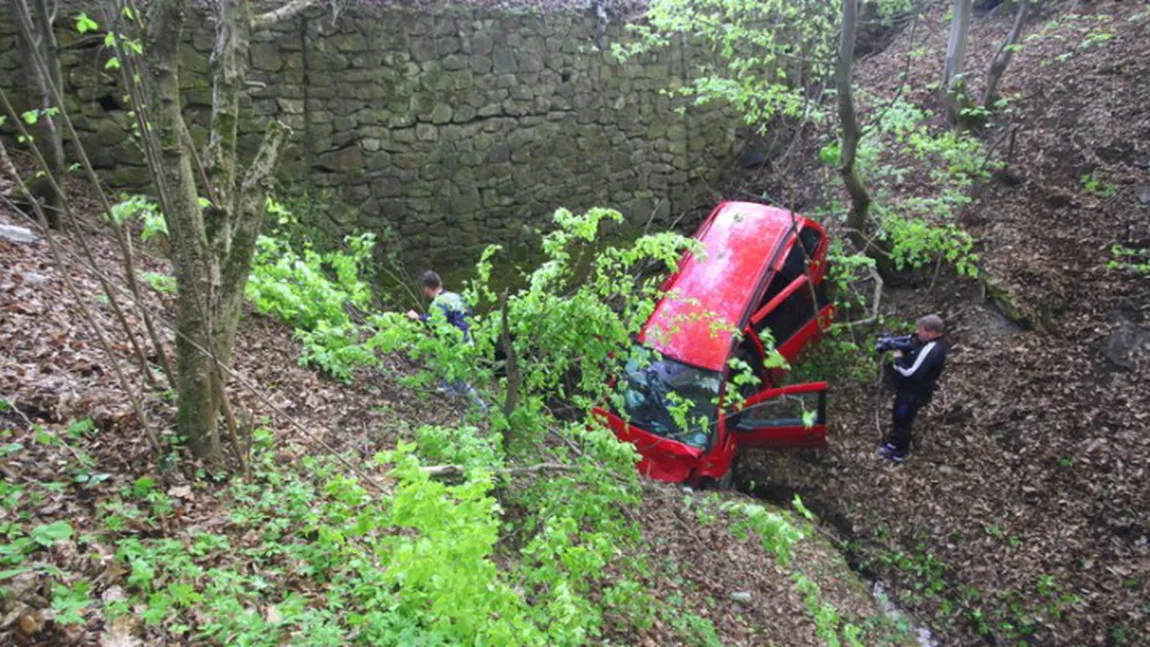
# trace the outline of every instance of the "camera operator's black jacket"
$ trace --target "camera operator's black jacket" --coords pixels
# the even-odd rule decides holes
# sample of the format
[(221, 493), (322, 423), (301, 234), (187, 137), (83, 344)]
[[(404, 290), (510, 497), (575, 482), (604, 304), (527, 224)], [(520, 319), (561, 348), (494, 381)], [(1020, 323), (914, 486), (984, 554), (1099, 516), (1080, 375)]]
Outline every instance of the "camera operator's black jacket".
[(947, 344), (944, 338), (940, 337), (925, 343), (915, 337), (915, 346), (910, 350), (904, 351), (903, 356), (894, 360), (887, 367), (888, 378), (899, 396), (922, 401), (928, 400), (932, 395), (937, 381), (944, 367), (947, 353)]

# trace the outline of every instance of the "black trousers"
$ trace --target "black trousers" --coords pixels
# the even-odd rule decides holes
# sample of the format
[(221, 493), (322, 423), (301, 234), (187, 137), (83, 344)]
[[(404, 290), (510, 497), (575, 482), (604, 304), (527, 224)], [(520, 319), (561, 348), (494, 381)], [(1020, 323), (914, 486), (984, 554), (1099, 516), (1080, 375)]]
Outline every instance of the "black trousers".
[(913, 422), (919, 410), (925, 403), (924, 399), (916, 394), (911, 394), (896, 392), (892, 413), (892, 429), (887, 442), (894, 446), (894, 453), (901, 455), (906, 454), (909, 450), (912, 439), (912, 428)]

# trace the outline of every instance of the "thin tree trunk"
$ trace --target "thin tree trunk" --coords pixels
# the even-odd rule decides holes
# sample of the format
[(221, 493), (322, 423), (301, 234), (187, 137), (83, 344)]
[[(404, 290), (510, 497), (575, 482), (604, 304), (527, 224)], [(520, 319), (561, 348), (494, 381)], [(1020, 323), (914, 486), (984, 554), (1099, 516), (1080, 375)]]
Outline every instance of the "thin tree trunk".
[(841, 127), (840, 173), (851, 200), (851, 205), (847, 220), (848, 235), (860, 252), (866, 253), (869, 247), (865, 233), (868, 225), (871, 198), (856, 169), (856, 158), (861, 132), (853, 102), (853, 94), (851, 81), (858, 19), (858, 0), (844, 0), (838, 59), (835, 78)]
[(972, 11), (972, 0), (952, 0), (952, 18), (950, 28), (942, 82), (939, 88), (940, 98), (948, 117), (952, 123), (957, 122), (959, 111), (960, 94), (964, 85), (958, 78), (962, 73)]
[[(44, 0), (36, 0), (36, 11), (32, 10), (27, 0), (13, 0), (11, 8), (18, 28), (18, 41), (23, 49), (27, 87), (33, 89), (27, 97), (31, 107), (42, 110), (36, 123), (38, 135), (37, 140), (47, 144), (48, 171), (58, 183), (62, 183), (67, 170), (61, 135), (56, 116), (46, 113), (52, 107), (63, 109), (53, 101), (49, 83), (54, 83), (58, 88), (62, 76), (58, 60), (56, 40), (51, 25), (51, 16)], [(62, 198), (55, 192), (46, 187), (46, 180), (33, 180), (27, 185), (30, 199), (43, 198), (49, 224), (53, 227), (59, 227), (59, 215)], [(45, 77), (41, 68), (37, 64), (33, 51), (47, 64), (49, 77)]]
[(987, 79), (982, 103), (985, 108), (990, 109), (996, 100), (997, 87), (1013, 56), (1030, 7), (1030, 0), (1020, 0), (1012, 28), (997, 52), (988, 71)]

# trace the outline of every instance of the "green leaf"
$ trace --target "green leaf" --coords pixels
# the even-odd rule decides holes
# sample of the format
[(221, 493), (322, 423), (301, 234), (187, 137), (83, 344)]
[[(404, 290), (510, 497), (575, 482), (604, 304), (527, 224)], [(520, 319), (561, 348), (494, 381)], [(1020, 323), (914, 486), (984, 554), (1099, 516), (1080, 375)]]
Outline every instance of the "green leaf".
[(817, 416), (817, 411), (805, 411), (802, 416), (803, 424), (805, 428), (810, 428), (814, 426)]
[(99, 25), (95, 21), (88, 17), (86, 13), (81, 12), (76, 20), (76, 31), (82, 35), (91, 31), (95, 31), (99, 29)]
[(104, 42), (105, 47), (114, 48), (116, 43), (115, 38), (115, 34), (112, 32), (105, 33)]
[(21, 114), (21, 117), (27, 125), (33, 125), (38, 122), (39, 116), (41, 111), (34, 109), (25, 112)]
[(73, 530), (69, 522), (61, 520), (51, 524), (41, 525), (34, 528), (30, 534), (32, 540), (44, 547), (49, 547), (60, 541), (69, 539), (73, 535)]
[(18, 575), (33, 570), (33, 567), (18, 567), (16, 568), (0, 571), (0, 581), (10, 579)]
[(112, 57), (105, 63), (104, 69), (121, 69), (121, 63), (117, 57)]

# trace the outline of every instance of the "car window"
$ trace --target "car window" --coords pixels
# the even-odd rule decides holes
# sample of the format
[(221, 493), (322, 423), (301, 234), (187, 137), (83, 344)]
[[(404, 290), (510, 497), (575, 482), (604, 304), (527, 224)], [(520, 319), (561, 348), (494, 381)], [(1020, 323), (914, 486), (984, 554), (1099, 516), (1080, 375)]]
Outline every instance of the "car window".
[(706, 449), (717, 417), (717, 406), (722, 374), (687, 365), (644, 349), (626, 365), (626, 387), (624, 393), (624, 411), (620, 412), (629, 423), (647, 432), (684, 443), (700, 449)]
[(814, 259), (818, 247), (822, 239), (822, 236), (819, 231), (811, 227), (807, 226), (801, 230), (799, 236), (801, 244), (806, 253), (810, 258)]
[(781, 345), (796, 333), (814, 317), (814, 310), (809, 286), (804, 278), (804, 283), (797, 288), (789, 297), (771, 311), (757, 324), (756, 328), (760, 332), (765, 328), (770, 330), (777, 346)]
[(825, 413), (820, 404), (821, 392), (810, 392), (809, 393), (789, 394), (770, 399), (747, 408), (737, 414), (735, 421), (736, 427), (751, 428), (809, 426), (825, 423)]
[(781, 271), (780, 275), (785, 278), (787, 284), (805, 273), (805, 257), (803, 248), (798, 244), (793, 244), (787, 256)]

